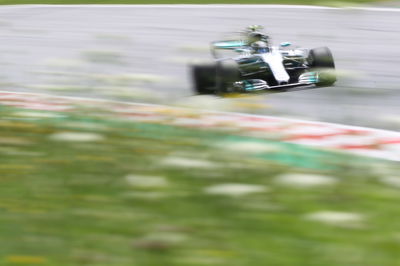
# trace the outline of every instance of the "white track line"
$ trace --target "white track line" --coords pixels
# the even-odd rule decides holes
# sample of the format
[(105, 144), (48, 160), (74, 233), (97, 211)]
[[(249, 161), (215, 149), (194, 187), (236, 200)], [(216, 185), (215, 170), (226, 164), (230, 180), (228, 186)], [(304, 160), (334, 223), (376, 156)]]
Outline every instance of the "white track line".
[(193, 5), (187, 4), (174, 4), (138, 5), (120, 5), (101, 5), (97, 4), (91, 5), (43, 5), (39, 4), (37, 5), (8, 5), (0, 6), (0, 10), (15, 9), (43, 8), (52, 8), (56, 9), (63, 8), (85, 8), (89, 9), (94, 8), (136, 8), (149, 9), (153, 8), (178, 9), (224, 9), (228, 8), (235, 9), (303, 9), (326, 10), (357, 10), (373, 12), (400, 12), (400, 8), (391, 8), (369, 7), (357, 7), (359, 6), (351, 7), (345, 7), (341, 8), (333, 7), (322, 6), (300, 5), (262, 5), (256, 4), (252, 5), (246, 4), (241, 5), (239, 4), (230, 5), (226, 4), (206, 4), (202, 5), (194, 4)]

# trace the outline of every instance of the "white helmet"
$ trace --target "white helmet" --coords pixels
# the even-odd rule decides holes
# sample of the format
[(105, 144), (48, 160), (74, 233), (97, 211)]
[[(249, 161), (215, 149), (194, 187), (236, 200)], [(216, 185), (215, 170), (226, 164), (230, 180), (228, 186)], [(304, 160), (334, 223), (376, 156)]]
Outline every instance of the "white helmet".
[(266, 42), (262, 41), (257, 41), (253, 43), (252, 42), (251, 46), (254, 52), (257, 53), (265, 53), (269, 52), (270, 49), (269, 48)]

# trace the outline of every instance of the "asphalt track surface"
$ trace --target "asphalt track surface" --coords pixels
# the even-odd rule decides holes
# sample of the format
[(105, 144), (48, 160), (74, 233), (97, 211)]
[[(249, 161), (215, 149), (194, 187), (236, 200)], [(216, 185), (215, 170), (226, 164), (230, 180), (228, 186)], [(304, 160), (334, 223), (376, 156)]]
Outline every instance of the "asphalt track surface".
[[(276, 45), (283, 40), (304, 47), (329, 46), (333, 52), (339, 74), (339, 80), (335, 87), (295, 90), (278, 93), (263, 94), (259, 97), (266, 107), (255, 111), (263, 114), (294, 117), (362, 126), (367, 126), (400, 130), (400, 12), (389, 9), (346, 9), (252, 6), (207, 6), (203, 7), (183, 6), (174, 7), (126, 6), (28, 6), (22, 7), (6, 6), (0, 8), (0, 89), (5, 90), (47, 92), (97, 98), (114, 98), (129, 94), (129, 90), (149, 93), (170, 102), (197, 101), (192, 95), (187, 63), (196, 60), (206, 60), (211, 58), (207, 48), (210, 41), (226, 38), (228, 34), (239, 30), (250, 24), (263, 24)], [(221, 105), (230, 99), (209, 99)]]

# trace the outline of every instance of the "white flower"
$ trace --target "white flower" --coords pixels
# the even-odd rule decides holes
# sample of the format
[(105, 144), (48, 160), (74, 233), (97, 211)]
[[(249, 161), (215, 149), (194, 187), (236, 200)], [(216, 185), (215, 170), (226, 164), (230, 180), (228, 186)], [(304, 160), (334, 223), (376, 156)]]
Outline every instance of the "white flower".
[(161, 176), (154, 176), (134, 175), (129, 175), (125, 177), (126, 180), (131, 186), (144, 188), (163, 187), (168, 185), (168, 182), (165, 177)]
[(382, 182), (387, 185), (398, 188), (400, 188), (400, 177), (390, 176), (385, 176), (380, 179), (381, 181)]
[(100, 141), (104, 139), (102, 135), (94, 133), (90, 133), (72, 132), (58, 132), (60, 133), (55, 133), (51, 135), (50, 134), (50, 139), (58, 141), (62, 141), (81, 142), (87, 142)]
[(351, 226), (358, 225), (362, 222), (364, 218), (362, 215), (355, 213), (344, 212), (326, 211), (320, 211), (322, 212), (317, 212), (309, 214), (305, 216), (305, 219), (319, 222), (334, 225), (347, 226)]
[(20, 112), (15, 112), (14, 115), (21, 117), (38, 118), (58, 118), (65, 117), (64, 115), (48, 112), (40, 112), (22, 111), (18, 111)]
[(306, 174), (302, 174), (291, 173), (287, 174), (284, 174), (276, 177), (275, 182), (279, 184), (289, 186), (303, 188), (313, 187), (324, 186), (333, 185), (337, 183), (337, 181), (334, 177), (322, 175)]
[(249, 194), (253, 193), (257, 193), (269, 191), (266, 187), (259, 185), (246, 184), (232, 183), (224, 183), (226, 184), (221, 184), (208, 187), (205, 190), (206, 193), (211, 194), (225, 195), (232, 196), (240, 196)]
[(107, 126), (100, 124), (95, 123), (79, 122), (67, 122), (62, 124), (65, 127), (78, 129), (89, 130), (107, 130), (108, 128)]
[(214, 163), (210, 161), (197, 159), (193, 159), (180, 157), (167, 157), (162, 163), (166, 165), (173, 166), (189, 168), (214, 168), (218, 166)]

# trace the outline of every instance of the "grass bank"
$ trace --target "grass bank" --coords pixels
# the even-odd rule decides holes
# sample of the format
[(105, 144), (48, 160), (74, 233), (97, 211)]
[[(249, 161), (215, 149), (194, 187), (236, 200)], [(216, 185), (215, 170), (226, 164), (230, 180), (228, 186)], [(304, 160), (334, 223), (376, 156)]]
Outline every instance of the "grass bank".
[[(230, 135), (223, 132), (186, 129), (116, 119), (103, 110), (82, 110), (78, 113), (61, 113), (32, 111), (0, 106), (0, 246), (0, 265), (183, 265), (329, 265), (396, 265), (400, 259), (400, 253), (399, 192), (398, 166), (381, 161), (366, 161), (357, 157), (349, 157), (303, 148)], [(298, 163), (319, 161), (316, 165)]]

